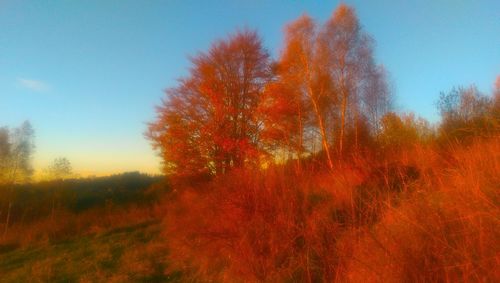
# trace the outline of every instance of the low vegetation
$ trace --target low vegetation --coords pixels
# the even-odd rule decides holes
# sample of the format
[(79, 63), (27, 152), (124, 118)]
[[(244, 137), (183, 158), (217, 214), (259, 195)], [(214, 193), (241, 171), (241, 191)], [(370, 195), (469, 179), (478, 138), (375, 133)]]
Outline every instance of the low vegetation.
[(178, 195), (168, 214), (166, 228), (173, 270), (182, 270), (196, 281), (231, 281), (235, 278), (250, 282), (282, 282), (286, 281), (315, 282), (357, 282), (366, 280), (370, 282), (491, 282), (499, 278), (495, 268), (498, 263), (500, 227), (499, 223), (500, 155), (500, 138), (474, 142), (470, 147), (457, 149), (450, 153), (442, 154), (430, 148), (416, 147), (401, 155), (406, 158), (375, 161), (359, 159), (349, 162), (349, 167), (335, 168), (334, 175), (328, 171), (309, 171), (294, 174), (292, 169), (280, 166), (261, 171), (241, 171), (219, 178), (202, 187), (193, 187)]
[[(114, 282), (133, 281), (137, 282), (168, 281), (179, 279), (179, 272), (165, 273), (168, 251), (164, 237), (162, 221), (166, 205), (163, 198), (170, 189), (160, 177), (152, 177), (135, 172), (107, 177), (45, 182), (33, 184), (19, 185), (14, 188), (14, 197), (10, 199), (13, 204), (11, 222), (0, 238), (0, 273), (2, 282), (29, 282), (33, 280), (43, 282)], [(4, 199), (1, 203), (4, 212), (7, 205)], [(1, 187), (2, 192), (6, 192), (7, 187)], [(4, 221), (2, 228), (6, 227)]]
[(17, 282), (34, 279), (45, 282), (61, 281), (104, 282), (142, 281), (146, 282), (195, 281), (312, 281), (427, 282), (444, 281), (491, 282), (497, 279), (499, 226), (500, 138), (478, 139), (466, 146), (456, 144), (445, 152), (434, 146), (416, 146), (401, 152), (398, 159), (378, 160), (357, 157), (331, 170), (315, 170), (314, 159), (305, 164), (302, 172), (296, 172), (294, 163), (272, 166), (264, 170), (237, 170), (209, 181), (185, 182), (177, 181), (178, 189), (171, 191), (162, 183), (132, 190), (135, 198), (121, 202), (111, 199), (113, 189), (106, 190), (87, 208), (74, 211), (60, 206), (53, 216), (48, 212), (29, 222), (15, 221), (0, 242), (0, 270), (4, 282)]

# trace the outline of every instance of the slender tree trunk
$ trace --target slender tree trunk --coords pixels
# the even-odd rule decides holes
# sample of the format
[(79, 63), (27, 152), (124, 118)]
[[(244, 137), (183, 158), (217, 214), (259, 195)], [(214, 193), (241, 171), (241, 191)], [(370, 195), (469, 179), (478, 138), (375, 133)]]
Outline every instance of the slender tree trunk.
[(313, 103), (314, 110), (316, 114), (318, 122), (318, 125), (320, 129), (320, 133), (322, 138), (322, 144), (326, 154), (328, 163), (329, 169), (333, 169), (333, 164), (331, 156), (329, 151), (329, 147), (328, 145), (326, 132), (321, 113), (320, 114), (319, 108), (314, 98), (311, 98), (311, 99)]
[(6, 221), (4, 230), (3, 237), (5, 237), (8, 231), (8, 230), (10, 223), (11, 211), (12, 205), (12, 201), (14, 189), (13, 187), (15, 183), (16, 176), (18, 168), (18, 162), (16, 162), (13, 170), (11, 176), (10, 185), (8, 210), (7, 209)]
[(342, 98), (341, 109), (341, 125), (339, 141), (339, 153), (340, 157), (342, 157), (344, 148), (343, 142), (344, 143), (346, 117), (348, 102), (348, 91), (346, 85), (346, 64), (345, 62), (346, 56), (345, 54), (341, 56), (340, 67), (341, 71), (340, 80), (340, 85)]
[(52, 202), (51, 217), (51, 221), (55, 220), (54, 219), (55, 209), (55, 196), (53, 196)]
[(342, 100), (341, 113), (341, 124), (339, 140), (339, 153), (342, 157), (343, 149), (343, 144), (345, 132), (345, 121), (347, 102), (347, 97), (344, 92)]
[(354, 118), (355, 142), (355, 149), (356, 153), (358, 153), (359, 147), (359, 135), (358, 131), (359, 123), (358, 110), (356, 106), (354, 106)]
[(318, 126), (319, 126), (322, 139), (322, 144), (326, 154), (329, 168), (331, 171), (333, 168), (333, 164), (329, 149), (326, 132), (322, 116), (318, 105), (311, 86), (311, 75), (309, 67), (309, 65), (306, 59), (302, 58), (303, 61), (306, 69), (307, 81), (307, 89), (308, 95), (313, 105), (314, 111), (316, 115), (318, 122)]
[(303, 146), (303, 131), (302, 114), (302, 110), (300, 105), (299, 103), (298, 109), (299, 129), (299, 141), (297, 151), (297, 172), (301, 173), (301, 162)]
[(11, 212), (12, 203), (13, 202), (9, 201), (7, 213), (6, 217), (6, 221), (4, 229), (3, 237), (5, 237), (7, 234), (10, 222), (10, 218)]

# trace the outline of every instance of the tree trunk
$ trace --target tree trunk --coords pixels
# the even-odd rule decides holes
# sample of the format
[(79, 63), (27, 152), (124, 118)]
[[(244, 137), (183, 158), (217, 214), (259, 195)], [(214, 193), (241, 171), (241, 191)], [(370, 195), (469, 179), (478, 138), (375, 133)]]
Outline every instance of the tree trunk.
[[(303, 133), (302, 114), (302, 110), (300, 104), (299, 104), (298, 109), (299, 129), (299, 138), (297, 152), (297, 172), (300, 173), (301, 171), (301, 162), (303, 146)], [(298, 102), (301, 103), (300, 101)]]
[(328, 145), (326, 131), (323, 122), (322, 116), (319, 110), (319, 108), (314, 98), (311, 95), (311, 99), (313, 103), (315, 113), (316, 113), (318, 124), (322, 138), (322, 144), (326, 154), (329, 167), (329, 169), (333, 169), (333, 164)]
[(347, 97), (344, 93), (343, 96), (342, 100), (341, 119), (341, 124), (339, 142), (339, 152), (340, 156), (342, 156), (343, 150), (343, 144), (345, 132), (345, 121), (347, 102)]
[(358, 153), (359, 147), (359, 135), (358, 131), (359, 123), (358, 111), (356, 105), (354, 108), (354, 119), (355, 143), (355, 149), (356, 153)]
[(10, 200), (9, 203), (7, 213), (5, 226), (3, 236), (4, 237), (6, 236), (9, 226), (10, 222), (10, 218), (11, 212), (12, 203)]
[(333, 168), (333, 164), (329, 149), (326, 132), (325, 127), (323, 123), (323, 118), (320, 111), (319, 106), (313, 93), (311, 79), (311, 75), (310, 71), (309, 66), (306, 59), (302, 58), (303, 62), (305, 62), (305, 65), (307, 77), (307, 91), (309, 98), (311, 101), (313, 105), (314, 111), (316, 115), (318, 122), (318, 124), (322, 138), (322, 144), (326, 154), (329, 168), (331, 171)]
[(51, 217), (51, 223), (54, 219), (55, 209), (55, 196), (53, 196), (52, 202)]

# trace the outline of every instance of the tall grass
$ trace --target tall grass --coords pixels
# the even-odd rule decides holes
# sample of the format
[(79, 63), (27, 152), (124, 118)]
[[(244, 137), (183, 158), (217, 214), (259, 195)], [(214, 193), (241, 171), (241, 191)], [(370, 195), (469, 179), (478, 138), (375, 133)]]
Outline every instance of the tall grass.
[[(210, 181), (204, 180), (177, 183), (172, 192), (166, 194), (162, 188), (145, 189), (140, 193), (154, 198), (154, 202), (98, 205), (83, 211), (71, 211), (61, 205), (30, 222), (16, 221), (0, 241), (0, 254), (19, 248), (29, 251), (32, 246), (55, 247), (62, 242), (88, 238), (98, 242), (106, 237), (92, 237), (143, 223), (162, 223), (162, 235), (149, 242), (140, 242), (142, 230), (138, 229), (130, 243), (142, 248), (121, 251), (119, 260), (112, 261), (113, 252), (107, 249), (92, 256), (103, 262), (102, 274), (75, 276), (85, 281), (124, 281), (151, 276), (165, 280), (174, 274), (177, 281), (181, 273), (183, 281), (251, 282), (495, 282), (500, 280), (498, 269), (500, 258), (500, 137), (474, 141), (470, 146), (451, 145), (445, 150), (428, 145), (417, 145), (396, 151), (353, 157), (337, 164), (333, 171), (323, 171), (320, 166), (304, 163), (300, 172), (295, 166), (277, 165), (261, 170), (236, 170)], [(54, 260), (33, 262), (31, 275), (42, 281), (58, 278)], [(76, 270), (74, 261), (67, 270)], [(88, 258), (86, 267), (90, 268), (92, 259)], [(107, 262), (114, 262), (108, 269)]]
[(266, 170), (236, 171), (206, 184), (180, 190), (171, 204), (165, 220), (165, 236), (169, 242), (171, 268), (183, 271), (197, 281), (210, 281), (281, 282), (285, 281), (324, 282), (455, 282), (460, 281), (473, 282), (496, 281), (500, 278), (496, 268), (500, 259), (499, 191), (500, 187), (500, 139), (496, 137), (485, 141), (477, 141), (471, 147), (453, 146), (446, 152), (436, 150), (431, 147), (417, 146), (379, 160), (357, 158), (337, 168), (334, 172), (304, 171), (298, 173), (283, 166), (270, 167)]

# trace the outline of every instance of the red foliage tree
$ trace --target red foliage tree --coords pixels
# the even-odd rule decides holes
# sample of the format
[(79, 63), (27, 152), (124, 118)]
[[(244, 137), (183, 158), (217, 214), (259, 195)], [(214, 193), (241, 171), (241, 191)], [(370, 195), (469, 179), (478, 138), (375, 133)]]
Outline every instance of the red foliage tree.
[(270, 77), (269, 56), (256, 33), (249, 31), (242, 31), (231, 36), (226, 40), (221, 40), (214, 43), (208, 52), (201, 53), (191, 59), (192, 65), (189, 76), (180, 80), (178, 86), (167, 90), (167, 97), (157, 109), (158, 118), (150, 124), (146, 135), (152, 142), (154, 147), (159, 150), (164, 161), (166, 173), (174, 173), (183, 175), (202, 174), (221, 174), (234, 167), (241, 167), (258, 159), (258, 150), (260, 122), (256, 114), (262, 92)]

